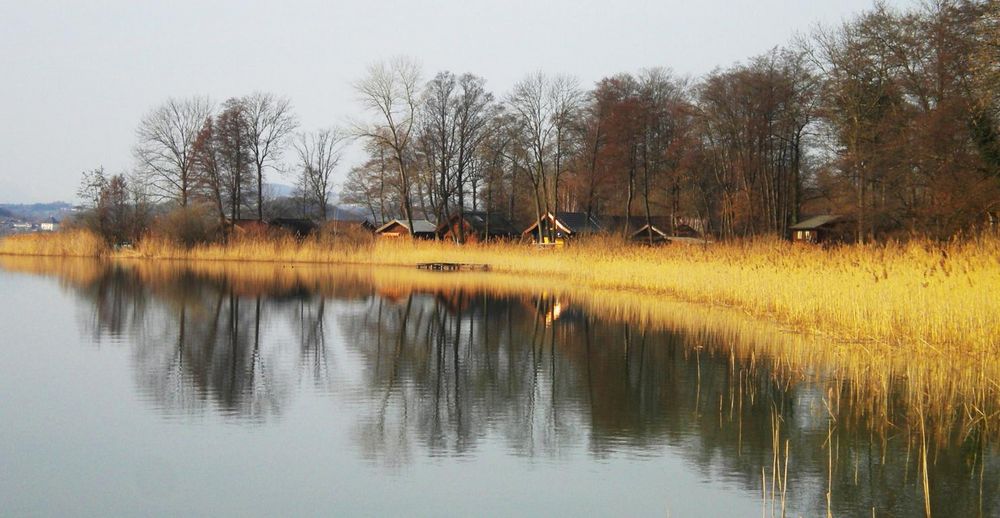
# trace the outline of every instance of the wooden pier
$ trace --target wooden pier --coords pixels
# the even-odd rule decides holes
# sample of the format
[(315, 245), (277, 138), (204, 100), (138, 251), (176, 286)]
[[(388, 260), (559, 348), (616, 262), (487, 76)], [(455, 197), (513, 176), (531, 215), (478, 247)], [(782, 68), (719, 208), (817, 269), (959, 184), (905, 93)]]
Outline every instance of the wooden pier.
[(451, 263), (420, 263), (416, 265), (418, 269), (426, 270), (455, 272), (456, 271), (489, 271), (490, 268), (488, 264)]

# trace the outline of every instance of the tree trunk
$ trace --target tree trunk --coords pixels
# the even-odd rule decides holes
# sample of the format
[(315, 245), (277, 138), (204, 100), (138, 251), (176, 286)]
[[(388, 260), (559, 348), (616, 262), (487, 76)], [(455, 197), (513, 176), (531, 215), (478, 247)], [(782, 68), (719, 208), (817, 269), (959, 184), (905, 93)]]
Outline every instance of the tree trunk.
[(263, 221), (263, 193), (262, 170), (262, 164), (258, 163), (256, 164), (257, 184), (257, 211), (258, 221)]

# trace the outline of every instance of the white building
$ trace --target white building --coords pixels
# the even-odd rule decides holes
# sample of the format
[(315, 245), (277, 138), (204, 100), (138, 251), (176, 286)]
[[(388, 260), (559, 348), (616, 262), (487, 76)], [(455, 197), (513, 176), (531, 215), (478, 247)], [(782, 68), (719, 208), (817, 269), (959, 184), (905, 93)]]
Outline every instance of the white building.
[(44, 232), (53, 232), (59, 229), (59, 224), (53, 217), (49, 221), (43, 222), (39, 224), (38, 230)]

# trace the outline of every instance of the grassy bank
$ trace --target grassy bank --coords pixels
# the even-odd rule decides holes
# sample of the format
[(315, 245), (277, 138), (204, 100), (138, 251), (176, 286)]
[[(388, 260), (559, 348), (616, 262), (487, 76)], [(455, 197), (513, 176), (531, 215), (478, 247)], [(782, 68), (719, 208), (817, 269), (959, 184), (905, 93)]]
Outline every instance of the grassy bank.
[(614, 240), (592, 241), (556, 249), (540, 249), (523, 244), (457, 245), (441, 242), (380, 242), (373, 244), (344, 244), (320, 240), (295, 241), (289, 238), (247, 239), (186, 249), (158, 239), (148, 239), (131, 249), (110, 252), (86, 232), (21, 236), (0, 241), (1, 254), (44, 255), (108, 255), (118, 257), (165, 259), (413, 265), (422, 262), (488, 263), (493, 271), (534, 276), (532, 285), (548, 290), (564, 285), (670, 295), (688, 301), (731, 306), (758, 317), (771, 319), (798, 330), (823, 333), (851, 342), (878, 342), (906, 348), (919, 355), (925, 349), (948, 354), (981, 355), (985, 362), (1000, 350), (1000, 239), (985, 238), (942, 245), (926, 242), (872, 246), (847, 246), (827, 250), (768, 240), (704, 246), (673, 245), (655, 248), (628, 246)]

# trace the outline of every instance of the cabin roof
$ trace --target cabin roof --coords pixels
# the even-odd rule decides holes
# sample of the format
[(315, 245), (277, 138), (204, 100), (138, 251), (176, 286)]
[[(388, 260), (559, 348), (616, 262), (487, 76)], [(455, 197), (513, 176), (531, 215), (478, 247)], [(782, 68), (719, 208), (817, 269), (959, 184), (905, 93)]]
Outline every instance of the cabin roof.
[(789, 227), (790, 230), (814, 230), (827, 225), (838, 222), (844, 219), (844, 217), (840, 215), (830, 215), (821, 215), (812, 217), (795, 224)]
[[(490, 234), (495, 235), (517, 235), (518, 231), (508, 219), (500, 213), (496, 212), (474, 211), (462, 213), (465, 220), (476, 232), (485, 232), (488, 224)], [(460, 215), (455, 214), (450, 217), (448, 225), (441, 225), (438, 230), (441, 231), (455, 223)]]
[[(627, 225), (630, 231), (645, 227), (647, 221), (645, 216), (620, 216), (610, 215), (600, 217), (599, 220), (603, 230), (614, 233), (622, 232)], [(669, 228), (669, 219), (661, 216), (653, 216), (648, 219), (655, 230), (662, 231), (662, 229)]]
[(574, 233), (587, 233), (596, 232), (601, 230), (601, 226), (594, 218), (590, 217), (584, 212), (558, 212), (556, 218)]
[(667, 237), (667, 234), (656, 225), (655, 224), (651, 225), (642, 224), (638, 229), (631, 233), (631, 237), (634, 239), (638, 237), (642, 237), (647, 235), (647, 228), (651, 228), (653, 233), (662, 237)]
[(269, 223), (277, 225), (286, 225), (290, 224), (297, 225), (302, 225), (315, 226), (315, 222), (310, 219), (304, 218), (294, 218), (278, 217), (270, 220)]
[(371, 220), (366, 218), (367, 219), (331, 219), (326, 221), (323, 225), (338, 228), (342, 228), (359, 227), (373, 230), (377, 228), (377, 227)]
[[(557, 226), (562, 228), (573, 234), (593, 233), (601, 231), (601, 226), (595, 219), (590, 217), (584, 212), (559, 212), (554, 218)], [(534, 230), (538, 225), (538, 220), (521, 233), (526, 235)], [(547, 213), (540, 219), (553, 219), (552, 213)]]
[[(436, 225), (428, 220), (422, 219), (413, 219), (414, 230), (413, 233), (434, 233), (436, 229)], [(377, 229), (376, 230), (377, 233), (381, 233), (395, 225), (399, 225), (408, 230), (410, 230), (406, 220), (395, 219), (388, 222)]]
[(245, 218), (239, 218), (241, 219), (228, 220), (229, 224), (235, 229), (241, 231), (262, 231), (267, 229), (268, 225), (266, 222), (255, 219)]

